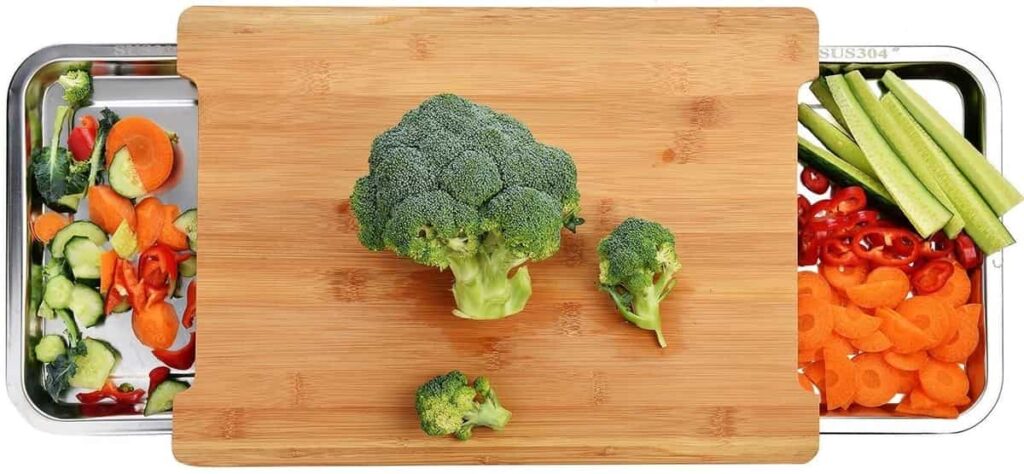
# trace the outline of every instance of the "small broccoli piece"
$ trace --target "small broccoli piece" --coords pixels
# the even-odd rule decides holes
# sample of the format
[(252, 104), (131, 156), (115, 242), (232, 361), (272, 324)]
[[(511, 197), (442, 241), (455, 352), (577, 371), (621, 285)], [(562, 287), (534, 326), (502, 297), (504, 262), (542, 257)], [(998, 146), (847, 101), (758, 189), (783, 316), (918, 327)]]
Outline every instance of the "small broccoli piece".
[(675, 237), (669, 230), (657, 223), (636, 218), (628, 218), (600, 242), (598, 247), (601, 289), (610, 295), (619, 311), (626, 320), (641, 328), (655, 332), (660, 346), (667, 347), (661, 328), (660, 304), (676, 284), (674, 274), (680, 267), (675, 250)]
[(373, 141), (369, 159), (370, 173), (357, 181), (349, 201), (360, 226), (359, 241), (370, 250), (391, 250), (418, 263), (452, 271), (455, 278), (453, 289), (456, 305), (455, 315), (471, 319), (499, 319), (523, 310), (531, 294), (531, 280), (524, 263), (547, 259), (559, 250), (563, 226), (573, 232), (581, 223), (575, 164), (567, 152), (537, 142), (525, 126), (513, 118), (452, 94), (432, 96)]
[(64, 90), (63, 98), (66, 103), (73, 108), (78, 108), (87, 103), (92, 95), (92, 79), (89, 73), (84, 70), (70, 70), (59, 77), (58, 82)]
[(511, 413), (501, 405), (487, 378), (482, 376), (477, 378), (471, 386), (464, 374), (456, 370), (443, 375), (436, 376), (420, 386), (416, 393), (416, 408), (420, 419), (421, 429), (430, 436), (440, 436), (453, 435), (462, 441), (471, 438), (473, 427), (484, 426), (501, 431), (511, 419)]

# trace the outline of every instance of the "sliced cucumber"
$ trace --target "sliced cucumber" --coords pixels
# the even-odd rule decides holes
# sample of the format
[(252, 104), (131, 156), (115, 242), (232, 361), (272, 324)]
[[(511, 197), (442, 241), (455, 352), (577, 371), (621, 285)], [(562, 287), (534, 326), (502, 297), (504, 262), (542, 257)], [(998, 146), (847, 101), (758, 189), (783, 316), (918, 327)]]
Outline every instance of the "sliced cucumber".
[(875, 178), (875, 174), (859, 146), (841, 129), (826, 119), (806, 104), (799, 104), (798, 109), (798, 121), (813, 134), (828, 150), (849, 163), (865, 174)]
[(1001, 216), (1024, 199), (1020, 192), (1010, 184), (994, 166), (961, 134), (926, 101), (892, 71), (886, 71), (881, 82), (894, 94), (921, 126), (942, 149), (977, 190), (997, 215)]
[[(858, 95), (871, 94), (871, 91), (853, 90), (847, 80), (841, 75), (833, 75), (826, 78), (830, 91), (855, 139), (881, 182), (918, 233), (923, 236), (930, 236), (945, 225), (953, 215), (927, 191), (890, 147), (871, 121), (858, 99)], [(847, 74), (859, 76), (859, 72), (855, 71)]]
[(81, 333), (73, 316), (70, 312), (64, 309), (59, 309), (54, 312), (65, 325), (69, 346), (73, 347), (78, 345), (80, 341)]
[(69, 382), (72, 387), (95, 390), (101, 388), (106, 382), (120, 358), (119, 354), (106, 342), (90, 338), (83, 339), (86, 350), (85, 354), (77, 356), (73, 359), (76, 369)]
[(104, 305), (103, 300), (99, 292), (92, 288), (78, 283), (76, 283), (73, 288), (70, 300), (68, 307), (74, 315), (76, 320), (82, 324), (86, 328), (95, 326), (102, 322), (104, 314)]
[(70, 276), (65, 273), (66, 269), (64, 258), (51, 258), (43, 267), (42, 271), (45, 282), (59, 275)]
[(196, 275), (197, 269), (197, 258), (195, 255), (191, 255), (189, 258), (179, 263), (179, 274), (183, 277), (190, 278)]
[(849, 128), (839, 109), (839, 108), (829, 89), (824, 76), (820, 76), (810, 83), (810, 89), (813, 95), (817, 98), (819, 102), (830, 114), (845, 132), (849, 134)]
[(802, 163), (822, 172), (831, 179), (844, 186), (860, 186), (875, 205), (890, 213), (899, 211), (892, 197), (880, 182), (875, 178), (867, 175), (854, 166), (825, 149), (816, 145), (802, 137), (798, 137), (798, 158)]
[(123, 196), (132, 199), (139, 197), (146, 194), (146, 190), (136, 170), (127, 147), (123, 147), (115, 153), (109, 169), (107, 173), (109, 182), (114, 191)]
[(182, 392), (191, 387), (187, 382), (174, 379), (167, 379), (156, 386), (149, 395), (144, 410), (144, 415), (148, 416), (173, 410), (173, 400), (177, 394)]
[(126, 221), (122, 221), (111, 236), (111, 244), (116, 253), (123, 259), (131, 259), (138, 250), (138, 245), (136, 233), (131, 228)]
[(985, 254), (992, 254), (1014, 243), (1013, 237), (978, 192), (957, 168), (941, 148), (914, 119), (910, 113), (894, 95), (886, 94), (881, 101), (899, 124), (924, 145), (917, 157), (924, 162), (949, 198), (955, 208), (964, 219), (964, 227), (966, 231)]
[(100, 279), (100, 260), (103, 250), (88, 238), (79, 236), (71, 239), (67, 244), (64, 251), (65, 257), (71, 268), (73, 276), (77, 280), (89, 280), (94, 281)]
[(72, 238), (81, 236), (87, 238), (100, 247), (107, 242), (107, 235), (99, 226), (89, 221), (75, 221), (57, 232), (50, 245), (51, 254), (57, 258), (63, 258), (65, 246)]
[(197, 240), (198, 218), (197, 209), (193, 208), (185, 211), (174, 220), (174, 225), (188, 236), (190, 250), (197, 251)]
[(50, 363), (57, 359), (61, 355), (65, 354), (67, 350), (64, 339), (60, 336), (51, 334), (43, 336), (34, 348), (34, 353), (37, 360), (43, 363)]
[(58, 275), (49, 280), (46, 284), (44, 291), (43, 300), (51, 309), (63, 309), (67, 308), (71, 300), (74, 283), (69, 279), (62, 275)]

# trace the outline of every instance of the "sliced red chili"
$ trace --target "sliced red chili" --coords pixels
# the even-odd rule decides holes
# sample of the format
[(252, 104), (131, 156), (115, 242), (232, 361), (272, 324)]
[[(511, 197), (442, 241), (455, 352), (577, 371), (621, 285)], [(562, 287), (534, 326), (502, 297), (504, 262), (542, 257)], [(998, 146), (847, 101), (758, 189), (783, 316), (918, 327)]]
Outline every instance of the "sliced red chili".
[(798, 211), (797, 213), (798, 223), (802, 224), (805, 220), (806, 212), (810, 209), (811, 205), (808, 199), (804, 196), (798, 195), (797, 199), (797, 203)]
[(957, 259), (965, 269), (972, 269), (977, 267), (981, 264), (982, 258), (981, 254), (974, 242), (967, 234), (961, 233), (955, 240), (955, 250)]
[(934, 259), (948, 257), (953, 251), (953, 243), (943, 232), (938, 232), (930, 238), (922, 242), (920, 252), (922, 258), (929, 259)]
[(115, 403), (122, 404), (135, 404), (141, 401), (145, 393), (142, 389), (137, 389), (130, 384), (115, 385), (112, 381), (108, 379), (101, 389), (92, 392), (76, 394), (76, 398), (83, 404), (93, 404), (98, 403), (106, 399), (112, 399)]
[(192, 279), (187, 289), (186, 300), (186, 306), (182, 315), (182, 325), (186, 328), (190, 328), (193, 326), (196, 314), (196, 289), (197, 281), (196, 279)]
[(826, 264), (836, 266), (854, 266), (861, 263), (861, 259), (857, 256), (852, 247), (852, 237), (837, 236), (826, 239), (821, 245), (821, 260)]
[(852, 230), (858, 230), (865, 227), (875, 225), (879, 220), (879, 215), (878, 211), (865, 209), (863, 210), (859, 210), (848, 215), (849, 225)]
[(152, 351), (153, 355), (159, 360), (168, 366), (175, 369), (184, 370), (189, 369), (195, 363), (196, 337), (196, 333), (192, 332), (187, 344), (181, 348), (176, 350), (165, 350), (157, 349)]
[(150, 371), (149, 376), (149, 385), (148, 390), (151, 394), (156, 387), (156, 386), (169, 378), (170, 374), (170, 368), (162, 366), (158, 366)]
[(941, 259), (930, 261), (923, 266), (913, 271), (911, 279), (911, 284), (918, 293), (925, 294), (937, 291), (943, 287), (947, 281), (954, 273), (954, 266), (949, 260)]
[(855, 254), (860, 258), (880, 265), (901, 267), (912, 263), (917, 259), (919, 252), (918, 239), (916, 235), (908, 230), (896, 228), (884, 228), (872, 226), (861, 229), (853, 236), (852, 248)]
[(865, 209), (867, 202), (867, 198), (863, 189), (857, 185), (843, 188), (836, 192), (835, 196), (832, 198), (836, 211), (843, 214), (850, 214)]
[(801, 233), (798, 239), (798, 264), (802, 266), (817, 264), (819, 257), (820, 245), (821, 239), (809, 234), (806, 231)]
[(828, 178), (813, 168), (808, 167), (804, 167), (800, 175), (801, 184), (810, 191), (816, 194), (824, 194), (828, 189), (830, 184)]

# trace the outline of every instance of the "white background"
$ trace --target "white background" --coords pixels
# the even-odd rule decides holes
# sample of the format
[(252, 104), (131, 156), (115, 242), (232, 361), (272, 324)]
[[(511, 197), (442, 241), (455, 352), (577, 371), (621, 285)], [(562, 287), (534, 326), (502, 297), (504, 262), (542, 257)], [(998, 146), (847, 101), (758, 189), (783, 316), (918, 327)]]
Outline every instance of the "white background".
[[(763, 5), (798, 5), (810, 7), (818, 14), (821, 45), (956, 45), (975, 53), (988, 64), (1001, 83), (1004, 114), (1004, 169), (1018, 187), (1024, 188), (1024, 147), (1020, 139), (1024, 126), (1024, 63), (1019, 46), (1024, 36), (1019, 9), (1013, 1), (921, 2), (890, 0), (740, 2), (704, 0), (700, 5), (744, 6)], [(632, 472), (794, 472), (864, 473), (869, 472), (1004, 472), (1021, 463), (1021, 425), (1024, 420), (1024, 378), (1018, 369), (1024, 361), (1024, 345), (1015, 344), (1024, 332), (1023, 307), (1007, 307), (1005, 318), (1005, 381), (1000, 402), (986, 422), (967, 432), (955, 435), (847, 436), (823, 436), (818, 456), (805, 466), (661, 466), (627, 467)], [(43, 46), (65, 43), (175, 43), (177, 16), (190, 3), (183, 0), (161, 1), (31, 1), (5, 0), (0, 7), (0, 81), (6, 83), (22, 60)], [(68, 437), (42, 433), (30, 427), (5, 396), (0, 402), (0, 464), (6, 472), (136, 472), (149, 474), (195, 470), (177, 463), (171, 455), (169, 436), (114, 437)], [(481, 470), (497, 473), (557, 471), (564, 473), (599, 472), (622, 472), (622, 466), (502, 467), (455, 467), (460, 473)], [(532, 2), (490, 1), (488, 5), (529, 6), (560, 4), (578, 6), (644, 5), (651, 6), (687, 5), (682, 2), (661, 1), (613, 2), (547, 2), (536, 0)], [(346, 472), (393, 472), (448, 473), (452, 467), (424, 467), (410, 468), (347, 468)], [(1024, 240), (1024, 211), (1018, 208), (1007, 217), (1008, 226), (1019, 239)], [(1019, 244), (1005, 252), (1005, 264), (1012, 269), (1024, 266), (1024, 245)], [(1024, 280), (1006, 280), (1006, 294), (1024, 291)], [(431, 2), (448, 5), (482, 4), (474, 1)], [(310, 0), (304, 4), (343, 4), (352, 2), (317, 2)], [(416, 2), (382, 2), (378, 4), (409, 5)], [(335, 468), (310, 468), (305, 471), (339, 470)], [(244, 4), (281, 3), (250, 0)]]

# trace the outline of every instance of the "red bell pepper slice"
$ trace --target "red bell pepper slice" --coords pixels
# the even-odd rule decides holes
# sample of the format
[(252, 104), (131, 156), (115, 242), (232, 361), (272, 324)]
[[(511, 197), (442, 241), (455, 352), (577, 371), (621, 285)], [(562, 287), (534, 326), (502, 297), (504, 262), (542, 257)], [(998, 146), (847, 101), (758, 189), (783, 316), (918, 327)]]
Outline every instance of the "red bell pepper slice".
[(182, 348), (175, 350), (156, 349), (152, 351), (154, 356), (169, 367), (181, 370), (185, 370), (191, 367), (195, 363), (196, 333), (192, 332), (190, 335), (189, 342)]
[(872, 226), (861, 229), (853, 236), (852, 248), (857, 257), (874, 263), (878, 265), (901, 267), (914, 262), (917, 258), (920, 250), (918, 245), (919, 239), (915, 234), (905, 229), (897, 228), (887, 228)]
[(182, 325), (186, 328), (190, 328), (193, 326), (196, 313), (196, 291), (197, 279), (192, 279), (187, 289), (186, 304), (182, 317)]
[(911, 283), (915, 290), (919, 293), (925, 294), (935, 292), (942, 288), (954, 272), (954, 265), (949, 261), (944, 259), (930, 260), (923, 266), (914, 271), (911, 278)]
[(83, 127), (75, 127), (69, 133), (67, 141), (67, 148), (71, 153), (74, 160), (79, 161), (86, 161), (90, 159), (95, 143), (95, 134)]
[(169, 378), (170, 374), (170, 368), (162, 366), (158, 366), (150, 371), (149, 376), (149, 383), (148, 390), (151, 394), (155, 388), (161, 383)]
[(102, 388), (96, 391), (77, 394), (76, 397), (82, 404), (96, 404), (108, 398), (119, 404), (135, 404), (140, 402), (145, 394), (144, 390), (135, 388), (130, 384), (123, 384), (119, 386), (114, 385), (113, 381), (108, 379)]
[(157, 243), (142, 253), (139, 259), (139, 272), (140, 276), (146, 283), (146, 285), (152, 288), (168, 287), (172, 282), (176, 281), (178, 274), (178, 255), (169, 247), (163, 244)]
[(961, 233), (955, 240), (954, 246), (956, 254), (958, 260), (965, 269), (969, 270), (977, 267), (981, 264), (982, 258), (981, 254), (974, 242), (967, 234)]
[(824, 194), (828, 189), (830, 184), (828, 178), (813, 168), (805, 166), (801, 172), (800, 177), (801, 184), (810, 191), (816, 194)]
[(867, 202), (867, 198), (863, 189), (858, 186), (851, 186), (838, 190), (832, 200), (837, 212), (843, 214), (850, 214), (865, 209)]

